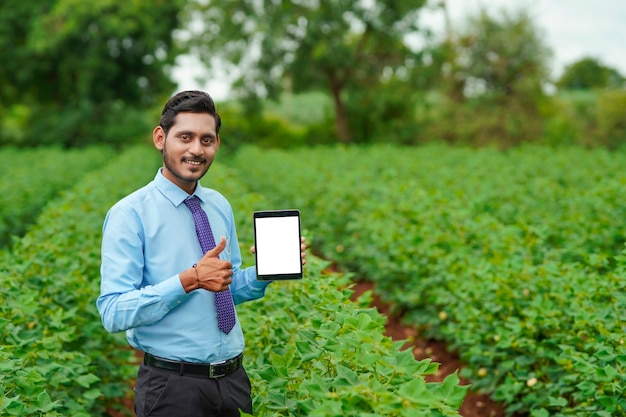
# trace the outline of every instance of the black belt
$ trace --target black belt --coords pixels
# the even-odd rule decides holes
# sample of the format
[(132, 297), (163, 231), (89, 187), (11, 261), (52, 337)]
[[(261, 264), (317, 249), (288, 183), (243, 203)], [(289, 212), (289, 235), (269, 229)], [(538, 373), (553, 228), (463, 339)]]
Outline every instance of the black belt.
[(173, 361), (156, 357), (147, 353), (144, 355), (144, 364), (165, 370), (177, 372), (180, 375), (190, 375), (208, 378), (219, 378), (233, 373), (242, 366), (243, 353), (231, 359), (221, 362), (209, 364), (199, 364), (184, 362)]

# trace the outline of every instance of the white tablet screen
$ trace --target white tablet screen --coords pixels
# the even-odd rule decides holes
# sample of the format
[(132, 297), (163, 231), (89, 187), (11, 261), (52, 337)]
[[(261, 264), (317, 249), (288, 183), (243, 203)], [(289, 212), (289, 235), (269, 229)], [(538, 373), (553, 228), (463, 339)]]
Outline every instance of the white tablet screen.
[(302, 277), (301, 242), (299, 210), (278, 210), (274, 211), (254, 212), (254, 219), (256, 265), (258, 278), (263, 280), (274, 279), (297, 279)]

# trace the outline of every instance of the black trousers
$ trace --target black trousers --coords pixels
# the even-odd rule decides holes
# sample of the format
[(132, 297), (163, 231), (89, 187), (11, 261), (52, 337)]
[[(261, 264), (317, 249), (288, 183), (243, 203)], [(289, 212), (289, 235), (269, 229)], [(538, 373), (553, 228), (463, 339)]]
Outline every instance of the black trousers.
[(201, 417), (226, 416), (239, 417), (239, 409), (252, 415), (251, 387), (249, 378), (243, 367), (231, 374), (220, 378), (212, 379), (185, 375), (181, 376), (177, 373), (149, 366), (142, 363), (139, 368), (134, 403), (135, 412), (137, 417)]

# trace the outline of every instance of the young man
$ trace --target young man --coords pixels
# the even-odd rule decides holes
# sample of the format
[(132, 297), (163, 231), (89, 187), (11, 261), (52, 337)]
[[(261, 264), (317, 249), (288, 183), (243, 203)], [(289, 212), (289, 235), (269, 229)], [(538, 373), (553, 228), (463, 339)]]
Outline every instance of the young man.
[(159, 125), (153, 131), (154, 146), (162, 152), (163, 164), (152, 182), (121, 200), (108, 211), (103, 228), (101, 279), (101, 293), (96, 303), (105, 328), (110, 332), (125, 331), (131, 346), (146, 353), (138, 373), (135, 391), (135, 410), (137, 417), (150, 416), (239, 416), (239, 409), (251, 414), (252, 408), (250, 381), (242, 365), (244, 338), (233, 305), (263, 297), (268, 283), (257, 281), (255, 267), (241, 269), (241, 256), (232, 210), (227, 200), (217, 191), (202, 187), (198, 182), (208, 171), (219, 148), (221, 119), (210, 96), (201, 91), (184, 91), (173, 96), (164, 107)]

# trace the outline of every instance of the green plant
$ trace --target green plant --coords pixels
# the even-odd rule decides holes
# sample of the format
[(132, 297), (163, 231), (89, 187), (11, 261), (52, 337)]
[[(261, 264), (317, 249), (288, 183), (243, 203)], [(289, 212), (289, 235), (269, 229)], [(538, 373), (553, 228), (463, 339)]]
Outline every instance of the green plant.
[(128, 349), (121, 335), (108, 335), (102, 327), (95, 303), (99, 288), (99, 250), (101, 225), (106, 211), (118, 198), (145, 182), (158, 166), (158, 158), (146, 156), (145, 148), (133, 148), (101, 169), (88, 174), (60, 197), (50, 202), (24, 237), (16, 240), (10, 251), (0, 252), (0, 356), (5, 370), (0, 378), (0, 414), (5, 415), (75, 416), (82, 417), (102, 414), (107, 404), (123, 395), (134, 370), (132, 351)]
[(490, 393), (508, 405), (507, 412), (557, 416), (585, 414), (590, 416), (625, 415), (626, 406), (622, 395), (626, 382), (623, 371), (626, 350), (623, 339), (624, 299), (620, 294), (626, 282), (621, 254), (625, 244), (626, 212), (620, 201), (626, 179), (623, 173), (624, 153), (598, 148), (523, 146), (507, 150), (457, 148), (435, 145), (414, 148), (377, 145), (364, 148), (333, 147), (290, 151), (242, 149), (232, 161), (243, 182), (270, 198), (274, 205), (300, 208), (304, 226), (315, 231), (314, 248), (350, 271), (374, 281), (381, 297), (392, 304), (392, 312), (402, 313), (407, 323), (418, 326), (422, 335), (446, 341), (467, 364), (464, 373), (474, 383), (472, 388)]
[[(2, 365), (0, 407), (2, 415), (36, 415), (48, 417), (102, 415), (107, 408), (128, 394), (128, 386), (138, 365), (122, 334), (109, 335), (102, 326), (94, 304), (99, 292), (99, 259), (100, 228), (107, 209), (118, 199), (149, 181), (158, 165), (158, 152), (144, 147), (135, 147), (125, 152), (102, 169), (89, 174), (60, 197), (49, 204), (25, 236), (17, 240), (10, 251), (0, 252), (0, 361)], [(400, 352), (400, 344), (382, 335), (384, 320), (376, 311), (349, 302), (348, 276), (329, 276), (322, 272), (328, 265), (310, 256), (307, 278), (279, 291), (280, 282), (273, 285), (275, 293), (261, 303), (250, 303), (240, 309), (247, 331), (247, 367), (255, 384), (255, 407), (265, 415), (334, 415), (344, 407), (347, 413), (371, 410), (378, 415), (404, 415), (455, 416), (466, 389), (460, 386), (457, 376), (451, 376), (442, 384), (424, 382), (424, 375), (435, 372), (437, 367), (429, 361), (416, 361), (410, 352)], [(269, 203), (262, 195), (248, 192), (247, 188), (233, 178), (232, 170), (216, 164), (204, 181), (209, 185), (229, 192), (242, 235), (242, 246), (253, 239), (249, 215), (255, 208)], [(306, 390), (300, 390), (294, 385), (298, 380)]]
[(598, 138), (600, 143), (611, 149), (616, 149), (626, 144), (626, 90), (610, 90), (600, 93), (598, 102), (597, 113)]
[(41, 147), (33, 149), (5, 148), (0, 148), (0, 164), (3, 175), (0, 185), (0, 247), (7, 245), (13, 237), (22, 235), (40, 212), (54, 197), (78, 181), (78, 176), (97, 169), (106, 164), (113, 158), (115, 152), (110, 148), (99, 146), (85, 148), (66, 150), (56, 147)]

